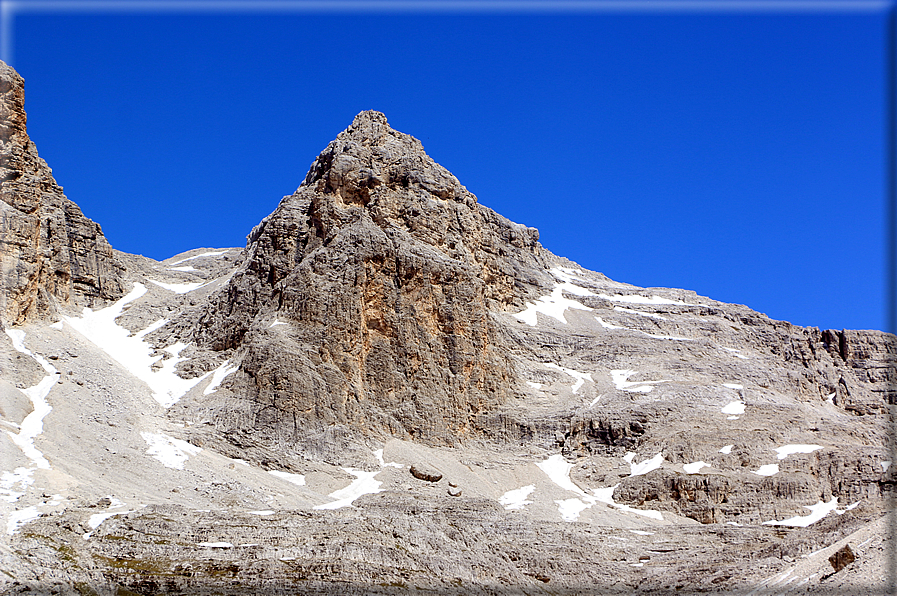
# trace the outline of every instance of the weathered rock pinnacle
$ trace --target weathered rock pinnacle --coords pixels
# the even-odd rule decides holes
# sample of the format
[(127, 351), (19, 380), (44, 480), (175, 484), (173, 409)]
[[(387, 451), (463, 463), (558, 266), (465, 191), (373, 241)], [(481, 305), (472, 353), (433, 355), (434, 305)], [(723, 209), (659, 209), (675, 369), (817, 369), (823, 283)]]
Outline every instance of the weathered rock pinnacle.
[[(219, 349), (244, 349), (243, 365), (253, 412), (247, 425), (300, 427), (300, 420), (357, 426), (368, 430), (449, 442), (476, 430), (478, 417), (504, 401), (514, 383), (509, 358), (496, 344), (490, 311), (521, 301), (520, 279), (536, 284), (546, 276), (537, 230), (513, 223), (481, 205), (454, 176), (427, 155), (418, 139), (391, 129), (382, 113), (366, 110), (315, 159), (302, 185), (250, 233), (245, 263), (204, 318), (196, 335), (201, 342)], [(291, 325), (270, 327), (275, 318)]]
[(35, 145), (27, 135), (23, 78), (13, 69), (0, 61), (0, 265), (3, 302), (0, 306), (0, 320), (15, 324), (44, 316), (59, 304), (92, 304), (122, 296), (121, 265), (117, 263), (99, 225), (84, 216), (78, 206), (66, 198), (45, 161), (39, 157)]

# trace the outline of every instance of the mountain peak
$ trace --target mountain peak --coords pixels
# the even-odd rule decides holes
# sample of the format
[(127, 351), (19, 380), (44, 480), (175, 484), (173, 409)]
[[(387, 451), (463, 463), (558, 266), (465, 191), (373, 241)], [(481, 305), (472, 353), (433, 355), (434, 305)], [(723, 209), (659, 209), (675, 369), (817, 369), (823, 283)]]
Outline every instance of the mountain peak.
[(67, 198), (27, 134), (24, 104), (24, 79), (13, 69), (0, 60), (0, 207), (4, 213), (0, 225), (0, 264), (7, 273), (0, 284), (3, 302), (0, 306), (0, 319), (16, 324), (42, 317), (60, 305), (73, 303), (91, 306), (123, 295), (121, 277), (123, 267), (116, 259), (98, 224), (85, 217), (78, 206)]

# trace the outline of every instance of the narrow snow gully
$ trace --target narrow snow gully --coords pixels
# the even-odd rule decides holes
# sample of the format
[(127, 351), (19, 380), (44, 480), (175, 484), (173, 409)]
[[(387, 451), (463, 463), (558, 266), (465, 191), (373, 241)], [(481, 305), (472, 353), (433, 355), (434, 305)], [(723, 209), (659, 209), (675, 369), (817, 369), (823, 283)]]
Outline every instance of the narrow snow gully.
[[(20, 466), (13, 470), (0, 472), (0, 499), (13, 504), (26, 493), (28, 485), (33, 483), (32, 473), (37, 469), (50, 469), (50, 464), (44, 456), (36, 447), (34, 441), (43, 431), (43, 421), (52, 409), (46, 399), (50, 391), (57, 382), (60, 376), (59, 372), (44, 358), (31, 352), (24, 344), (25, 332), (20, 330), (6, 329), (6, 333), (11, 339), (15, 349), (37, 361), (47, 374), (37, 385), (21, 390), (30, 400), (33, 408), (21, 423), (18, 433), (8, 432), (9, 437), (31, 462), (29, 467)], [(25, 510), (10, 512), (8, 518), (8, 533), (12, 533), (23, 523), (34, 517), (29, 512), (35, 508), (30, 507)]]

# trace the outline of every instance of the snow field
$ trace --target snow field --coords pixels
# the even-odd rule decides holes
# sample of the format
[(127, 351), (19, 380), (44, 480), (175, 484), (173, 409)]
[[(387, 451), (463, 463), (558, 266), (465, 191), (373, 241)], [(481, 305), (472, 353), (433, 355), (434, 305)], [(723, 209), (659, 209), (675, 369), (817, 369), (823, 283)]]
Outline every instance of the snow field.
[(792, 454), (799, 453), (811, 453), (817, 450), (823, 449), (823, 447), (819, 445), (797, 444), (790, 444), (774, 449), (777, 453), (778, 460), (786, 459), (785, 458)]
[(122, 313), (125, 306), (144, 295), (147, 290), (142, 284), (136, 283), (131, 292), (109, 307), (95, 311), (85, 308), (81, 317), (62, 317), (69, 325), (119, 363), (134, 376), (148, 385), (153, 393), (153, 398), (166, 409), (175, 403), (193, 387), (211, 373), (192, 379), (183, 379), (176, 374), (175, 369), (177, 363), (183, 360), (178, 354), (187, 345), (180, 342), (163, 349), (173, 357), (165, 361), (160, 369), (154, 371), (152, 367), (161, 357), (152, 355), (153, 348), (142, 339), (147, 335), (167, 323), (164, 319), (155, 322), (146, 329), (133, 335), (126, 329), (115, 322)]
[[(804, 506), (812, 512), (805, 516), (797, 516), (779, 521), (772, 520), (763, 522), (763, 525), (792, 526), (795, 527), (806, 527), (820, 520), (833, 511), (837, 511), (838, 497), (832, 497), (828, 503), (820, 501), (814, 505)], [(850, 507), (851, 508), (855, 507), (858, 503)]]
[[(33, 472), (37, 469), (50, 469), (50, 464), (40, 451), (35, 446), (34, 439), (43, 433), (43, 420), (53, 409), (45, 399), (61, 375), (45, 358), (31, 352), (24, 344), (25, 332), (6, 328), (6, 333), (10, 338), (15, 349), (37, 361), (47, 374), (37, 385), (21, 390), (29, 399), (32, 405), (32, 411), (25, 417), (16, 433), (8, 432), (10, 439), (32, 463), (29, 467), (20, 466), (11, 471), (3, 471), (0, 477), (0, 499), (13, 504), (27, 492), (27, 487), (33, 484)], [(24, 524), (38, 517), (40, 513), (36, 506), (32, 506), (10, 512), (7, 521), (7, 533), (11, 535)], [(17, 485), (20, 490), (12, 490)]]
[(218, 387), (224, 379), (232, 373), (237, 371), (239, 367), (236, 365), (231, 366), (228, 361), (226, 361), (213, 371), (211, 380), (203, 392), (204, 395), (208, 395), (216, 391)]
[(83, 540), (89, 540), (93, 533), (105, 520), (118, 515), (123, 515), (131, 512), (134, 510), (127, 510), (125, 504), (121, 501), (114, 497), (109, 497), (111, 501), (106, 512), (91, 515), (87, 522), (91, 530), (83, 535)]
[(656, 454), (653, 458), (644, 461), (638, 464), (633, 463), (636, 454), (633, 452), (629, 452), (624, 456), (624, 460), (629, 463), (631, 472), (630, 477), (647, 474), (649, 472), (661, 467), (664, 459), (661, 453)]
[(767, 464), (762, 466), (757, 470), (752, 473), (762, 476), (771, 476), (779, 472), (779, 464)]
[(545, 366), (565, 373), (574, 378), (576, 381), (571, 387), (572, 392), (575, 394), (582, 386), (586, 380), (593, 382), (593, 380), (590, 373), (584, 373), (563, 367), (553, 363), (546, 363)]
[(141, 432), (141, 437), (148, 443), (149, 447), (146, 453), (159, 461), (166, 467), (174, 469), (183, 470), (184, 464), (190, 456), (194, 456), (201, 452), (202, 449), (185, 441), (173, 438), (163, 434), (158, 434), (146, 432)]
[(34, 468), (49, 469), (50, 465), (41, 452), (34, 446), (34, 439), (43, 432), (43, 420), (53, 409), (45, 399), (60, 377), (59, 373), (47, 360), (40, 356), (34, 354), (24, 346), (25, 333), (21, 330), (5, 329), (6, 333), (10, 338), (16, 350), (30, 357), (40, 364), (47, 374), (37, 385), (21, 390), (30, 399), (33, 409), (21, 423), (18, 434), (8, 433), (11, 439), (32, 462)]
[(627, 380), (630, 376), (637, 374), (637, 371), (626, 369), (621, 370), (614, 370), (610, 371), (613, 382), (617, 389), (629, 392), (633, 392), (648, 393), (653, 390), (653, 384), (667, 382), (667, 380), (655, 381), (649, 381), (631, 382)]
[(182, 259), (168, 265), (173, 266), (178, 265), (184, 262), (196, 259), (206, 257), (225, 255), (227, 251), (216, 251), (203, 253)]
[(710, 467), (710, 465), (703, 461), (693, 462), (694, 463), (684, 464), (683, 467), (684, 471), (688, 474), (697, 474), (704, 467)]
[(300, 486), (304, 486), (306, 483), (304, 475), (291, 473), (275, 470), (268, 470), (269, 474), (287, 481), (295, 485)]
[(595, 318), (603, 328), (614, 330), (624, 330), (639, 333), (654, 339), (662, 339), (678, 341), (694, 341), (690, 338), (675, 336), (668, 336), (651, 334), (644, 331), (616, 325), (606, 322), (600, 317), (595, 316)]
[(564, 297), (564, 292), (578, 296), (595, 296), (595, 294), (587, 289), (572, 283), (575, 278), (569, 268), (559, 267), (550, 270), (560, 281), (556, 283), (550, 295), (541, 297), (535, 303), (527, 302), (527, 308), (523, 311), (512, 316), (531, 326), (535, 326), (538, 322), (538, 312), (553, 318), (564, 324), (568, 323), (563, 313), (568, 309), (588, 310), (592, 309), (574, 300)]
[(499, 498), (499, 504), (503, 505), (506, 510), (515, 510), (522, 509), (527, 505), (533, 502), (527, 499), (535, 489), (535, 485), (528, 485), (526, 486), (508, 491)]
[(659, 511), (635, 509), (625, 505), (615, 503), (612, 498), (613, 492), (619, 484), (605, 488), (593, 489), (591, 496), (572, 482), (569, 475), (573, 465), (566, 462), (561, 454), (556, 454), (536, 465), (560, 488), (576, 493), (579, 497), (554, 501), (558, 506), (559, 513), (564, 521), (575, 521), (579, 516), (581, 512), (600, 502), (623, 511), (645, 516), (662, 521), (662, 515)]
[(347, 468), (341, 468), (346, 472), (356, 477), (356, 478), (349, 486), (330, 493), (330, 497), (336, 499), (335, 501), (315, 506), (316, 510), (334, 509), (351, 506), (353, 501), (366, 494), (372, 494), (384, 491), (381, 487), (382, 482), (375, 480), (375, 476), (381, 471), (369, 472)]
[(197, 289), (205, 285), (203, 282), (183, 283), (171, 283), (161, 282), (154, 280), (148, 280), (149, 282), (162, 288), (178, 294), (184, 294)]
[(721, 409), (722, 413), (735, 416), (740, 415), (744, 413), (746, 407), (744, 403), (739, 401), (733, 401), (728, 404)]

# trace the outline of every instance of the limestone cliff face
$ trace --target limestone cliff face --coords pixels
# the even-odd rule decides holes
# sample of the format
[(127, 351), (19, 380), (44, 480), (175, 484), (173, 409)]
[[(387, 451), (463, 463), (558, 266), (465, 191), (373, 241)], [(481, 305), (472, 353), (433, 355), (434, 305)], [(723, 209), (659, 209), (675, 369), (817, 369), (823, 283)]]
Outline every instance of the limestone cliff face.
[(246, 396), (252, 400), (256, 426), (344, 423), (403, 436), (450, 442), (475, 430), (477, 415), (505, 401), (515, 383), (509, 357), (495, 345), (496, 327), (489, 311), (521, 300), (521, 280), (537, 285), (545, 277), (544, 254), (535, 229), (515, 224), (484, 207), (451, 174), (428, 157), (418, 139), (391, 129), (382, 113), (364, 112), (317, 157), (300, 188), (254, 229), (249, 237), (246, 261), (202, 321), (197, 336), (201, 343), (217, 349), (244, 348), (243, 368), (247, 376)]
[(46, 315), (57, 304), (93, 304), (121, 296), (123, 292), (121, 277), (123, 269), (116, 261), (99, 225), (84, 216), (77, 205), (66, 198), (45, 161), (39, 157), (36, 147), (27, 135), (23, 79), (9, 66), (0, 61), (0, 265), (2, 272), (3, 302), (0, 306), (0, 318), (5, 322), (17, 324)]

